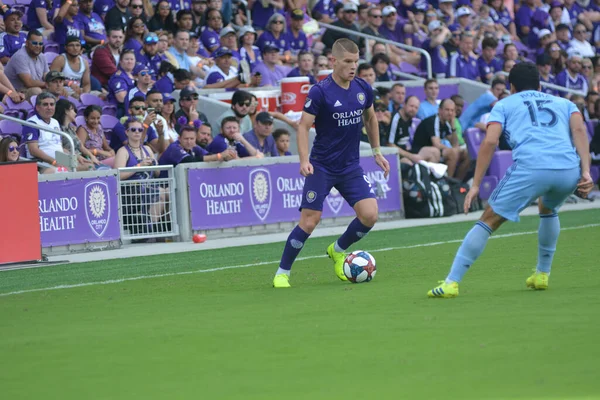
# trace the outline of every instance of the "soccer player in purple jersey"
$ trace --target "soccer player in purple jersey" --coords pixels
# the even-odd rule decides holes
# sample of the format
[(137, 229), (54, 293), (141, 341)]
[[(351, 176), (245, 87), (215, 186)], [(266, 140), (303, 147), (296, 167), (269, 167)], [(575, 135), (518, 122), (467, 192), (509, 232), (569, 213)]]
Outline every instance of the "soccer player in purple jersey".
[[(363, 79), (355, 78), (359, 57), (359, 49), (353, 41), (343, 38), (333, 43), (332, 54), (334, 63), (333, 73), (310, 89), (298, 129), (298, 149), (300, 161), (300, 174), (306, 177), (302, 198), (300, 221), (288, 237), (273, 284), (275, 288), (290, 288), (289, 278), (292, 265), (310, 235), (320, 221), (324, 200), (334, 186), (356, 212), (357, 216), (338, 240), (328, 247), (327, 253), (334, 263), (334, 270), (339, 279), (347, 280), (343, 271), (344, 251), (367, 234), (372, 228), (378, 219), (378, 208), (374, 192), (368, 179), (359, 164), (359, 146), (363, 123), (366, 128), (376, 164), (388, 175), (390, 167), (380, 150), (378, 123), (374, 113), (372, 88)], [(310, 158), (308, 154), (308, 132), (314, 123), (316, 128), (316, 136)]]

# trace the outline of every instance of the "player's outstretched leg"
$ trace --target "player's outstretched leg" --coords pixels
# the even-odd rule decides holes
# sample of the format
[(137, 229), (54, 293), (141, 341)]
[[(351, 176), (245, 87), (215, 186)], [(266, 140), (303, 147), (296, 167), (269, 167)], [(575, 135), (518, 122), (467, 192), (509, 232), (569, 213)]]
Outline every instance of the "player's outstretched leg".
[(459, 295), (459, 284), (465, 274), (471, 266), (483, 252), (490, 236), (505, 220), (505, 219), (494, 212), (491, 207), (488, 207), (481, 218), (467, 234), (458, 251), (453, 262), (450, 272), (445, 280), (438, 286), (434, 288), (426, 294), (430, 297), (451, 298)]
[(560, 223), (558, 214), (544, 207), (541, 198), (539, 203), (540, 215), (540, 222), (538, 232), (538, 259), (535, 273), (526, 279), (526, 286), (533, 289), (540, 290), (544, 290), (548, 288), (549, 277), (551, 270), (551, 266), (556, 249), (557, 242), (560, 232)]
[(273, 280), (273, 287), (278, 288), (286, 288), (291, 287), (289, 281), (291, 268), (293, 263), (302, 249), (306, 241), (312, 233), (320, 220), (321, 212), (307, 209), (303, 209), (301, 215), (300, 222), (292, 231), (288, 237), (284, 248), (279, 267)]
[(346, 256), (345, 252), (350, 246), (366, 236), (376, 223), (378, 216), (378, 209), (376, 200), (373, 198), (368, 198), (357, 202), (354, 206), (357, 216), (349, 225), (345, 232), (340, 237), (337, 241), (331, 244), (327, 249), (327, 253), (334, 263), (334, 270), (337, 277), (341, 280), (346, 281), (347, 279), (343, 270), (343, 264)]

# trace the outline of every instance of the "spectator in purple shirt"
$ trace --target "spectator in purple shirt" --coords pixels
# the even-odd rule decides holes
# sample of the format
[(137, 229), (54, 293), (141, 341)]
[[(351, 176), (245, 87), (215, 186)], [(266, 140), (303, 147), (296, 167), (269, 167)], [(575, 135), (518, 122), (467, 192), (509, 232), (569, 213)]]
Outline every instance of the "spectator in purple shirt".
[(570, 30), (567, 24), (561, 24), (557, 26), (555, 31), (557, 42), (561, 49), (565, 51), (569, 50), (570, 44)]
[(227, 161), (233, 158), (233, 153), (227, 150), (220, 154), (209, 155), (207, 151), (196, 144), (196, 128), (192, 126), (184, 126), (179, 134), (179, 139), (169, 145), (159, 158), (158, 165), (169, 165), (176, 166), (181, 163), (185, 163), (209, 161)]
[(81, 0), (80, 3), (79, 12), (75, 18), (80, 22), (83, 27), (83, 38), (88, 48), (91, 48), (98, 45), (102, 45), (106, 42), (107, 38), (106, 30), (102, 19), (97, 13), (93, 12), (94, 0)]
[[(555, 80), (556, 84), (566, 88), (581, 91), (582, 95), (586, 95), (588, 91), (588, 84), (585, 76), (581, 74), (582, 60), (581, 54), (570, 49), (566, 66), (567, 68), (557, 74)], [(573, 95), (564, 91), (559, 94), (563, 97), (569, 98)]]
[(471, 18), (472, 13), (469, 7), (459, 7), (456, 12), (456, 22), (450, 26), (451, 31), (452, 27), (456, 27), (460, 29), (461, 32), (469, 31), (471, 30), (470, 26)]
[(571, 27), (575, 27), (575, 26), (580, 20), (583, 22), (585, 21), (587, 26), (589, 24), (591, 27), (591, 23), (588, 20), (584, 12), (584, 9), (574, 0), (564, 0), (563, 2), (564, 6), (563, 10), (567, 12), (570, 20)]
[[(378, 29), (380, 35), (389, 40), (397, 42), (404, 43), (409, 35), (412, 33), (412, 25), (403, 23), (405, 22), (398, 16), (396, 8), (392, 6), (384, 6), (381, 12), (383, 19), (383, 23)], [(415, 56), (408, 52), (396, 46), (388, 46), (389, 55), (388, 55), (394, 64), (399, 64), (404, 61), (417, 66), (420, 60), (420, 56)], [(375, 15), (374, 10), (370, 10), (370, 13)]]
[(498, 44), (497, 40), (492, 37), (485, 37), (482, 42), (482, 49), (481, 56), (477, 60), (477, 64), (479, 71), (479, 77), (483, 83), (489, 83), (495, 74), (497, 72), (502, 70), (502, 65), (500, 60), (496, 56), (496, 51)]
[(472, 34), (468, 31), (461, 33), (461, 36), (459, 46), (459, 51), (451, 55), (449, 62), (448, 72), (447, 77), (460, 77), (472, 80), (480, 80), (478, 67), (477, 66), (477, 59), (471, 56), (473, 49), (473, 43), (474, 39)]
[(265, 157), (275, 157), (280, 156), (276, 146), (275, 140), (272, 135), (273, 125), (274, 118), (267, 112), (264, 111), (257, 114), (254, 129), (247, 132), (242, 136), (257, 150), (262, 153)]
[[(542, 54), (537, 56), (536, 60), (536, 64), (540, 75), (540, 82), (555, 84), (555, 77), (551, 73), (551, 57), (547, 54)], [(559, 94), (553, 89), (545, 88), (543, 85), (541, 88), (541, 92), (553, 95)]]
[(287, 76), (288, 69), (278, 64), (279, 58), (279, 48), (269, 45), (265, 45), (262, 52), (263, 59), (264, 61), (256, 64), (252, 71), (253, 74), (260, 73), (261, 77), (261, 82), (260, 86), (278, 86), (281, 79)]
[(253, 157), (257, 155), (257, 151), (244, 137), (240, 132), (240, 128), (238, 120), (234, 116), (224, 117), (221, 123), (221, 133), (215, 137), (211, 143), (206, 148), (209, 154), (220, 154), (227, 150), (234, 150), (237, 154), (235, 158)]
[(244, 26), (239, 30), (238, 35), (240, 44), (239, 49), (241, 59), (246, 60), (251, 68), (252, 69), (254, 68), (257, 62), (261, 62), (262, 58), (260, 50), (257, 46), (254, 45), (257, 37), (256, 32), (252, 27), (248, 26)]
[[(438, 77), (444, 77), (447, 71), (448, 65), (448, 56), (443, 44), (446, 39), (450, 34), (450, 33), (447, 27), (442, 25), (440, 21), (434, 20), (429, 23), (428, 28), (431, 36), (423, 43), (423, 48), (430, 54), (431, 58), (433, 72), (433, 76)], [(426, 66), (425, 59), (422, 57), (421, 64), (421, 70), (426, 71)]]
[(292, 56), (296, 56), (302, 51), (308, 51), (308, 40), (306, 34), (302, 31), (302, 27), (304, 23), (304, 19), (305, 17), (304, 12), (300, 9), (294, 9), (291, 14), (291, 18), (290, 25), (289, 29), (287, 33), (291, 51)]
[(239, 64), (241, 57), (240, 53), (238, 50), (238, 46), (236, 30), (229, 26), (222, 29), (219, 35), (220, 37), (220, 41), (221, 47), (226, 47), (231, 51), (233, 59), (236, 59), (235, 63)]
[(22, 19), (23, 14), (20, 10), (14, 9), (9, 9), (4, 15), (5, 32), (0, 35), (0, 61), (5, 65), (10, 59), (10, 57), (25, 45), (27, 34), (21, 31), (23, 26)]
[(309, 78), (310, 84), (316, 84), (317, 82), (315, 78), (312, 74), (312, 72), (314, 65), (314, 57), (312, 53), (308, 51), (301, 51), (298, 55), (298, 67), (294, 68), (288, 73), (287, 77), (298, 77), (305, 76)]
[(446, 23), (446, 26), (450, 26), (455, 23), (454, 4), (454, 0), (440, 0), (438, 6), (439, 10), (438, 15), (440, 22)]
[(495, 24), (501, 26), (501, 31), (505, 31), (510, 34), (513, 41), (518, 39), (516, 27), (515, 23), (509, 11), (506, 7), (503, 0), (490, 0), (488, 4), (489, 4), (490, 8), (490, 15)]
[(55, 29), (52, 23), (55, 8), (52, 0), (32, 0), (29, 6), (27, 14), (27, 25), (30, 31), (37, 30), (46, 37), (53, 33)]
[(532, 22), (531, 19), (534, 13), (537, 8), (535, 5), (536, 0), (524, 0), (520, 7), (515, 16), (515, 20), (517, 29), (518, 36), (525, 42), (526, 42), (532, 26)]
[(135, 55), (133, 50), (130, 49), (121, 51), (119, 62), (119, 66), (116, 73), (112, 75), (108, 82), (109, 95), (108, 96), (109, 101), (114, 102), (118, 108), (117, 116), (120, 117), (125, 114), (124, 102), (129, 89), (135, 86), (135, 81), (132, 73), (136, 63)]
[(290, 39), (286, 31), (286, 22), (284, 17), (280, 14), (274, 14), (268, 21), (265, 31), (258, 37), (257, 46), (262, 50), (267, 45), (279, 48), (280, 50), (280, 61), (284, 63), (292, 63), (291, 50), (289, 40)]
[(93, 11), (97, 14), (104, 20), (105, 17), (108, 11), (115, 6), (115, 1), (113, 0), (97, 0), (93, 1)]
[(83, 41), (83, 35), (84, 27), (80, 20), (75, 18), (79, 12), (79, 5), (78, 0), (61, 0), (61, 6), (54, 20), (55, 28), (54, 39), (60, 46), (60, 51), (61, 53), (65, 51), (66, 38), (71, 36), (78, 37)]
[(219, 33), (223, 26), (223, 18), (222, 14), (220, 10), (208, 9), (206, 13), (206, 22), (207, 24), (201, 35), (201, 39), (202, 43), (207, 51), (211, 53), (220, 47), (220, 42)]
[(252, 23), (255, 30), (261, 31), (267, 29), (268, 22), (271, 17), (276, 13), (282, 13), (284, 8), (284, 0), (271, 0), (267, 2), (264, 2), (260, 0), (249, 0), (248, 3), (248, 7), (251, 11), (252, 17)]
[(153, 80), (157, 80), (157, 75), (160, 69), (161, 63), (166, 60), (166, 56), (162, 56), (157, 53), (158, 49), (158, 44), (159, 38), (155, 33), (151, 32), (145, 35), (142, 50), (136, 54), (136, 62), (146, 66), (150, 72)]
[(314, 6), (311, 11), (311, 16), (318, 21), (326, 23), (331, 23), (335, 21), (336, 17), (336, 5), (339, 4), (337, 0), (318, 0)]
[(124, 49), (133, 49), (136, 55), (142, 50), (143, 46), (143, 41), (145, 33), (147, 29), (143, 19), (140, 17), (132, 17), (127, 24), (126, 36), (125, 37), (125, 42), (123, 46)]

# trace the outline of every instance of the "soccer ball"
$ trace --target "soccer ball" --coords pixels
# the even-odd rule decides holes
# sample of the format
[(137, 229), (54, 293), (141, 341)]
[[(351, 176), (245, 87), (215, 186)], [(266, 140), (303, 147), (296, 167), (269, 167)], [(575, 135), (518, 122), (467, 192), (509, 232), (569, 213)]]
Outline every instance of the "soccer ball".
[(344, 273), (348, 280), (354, 283), (370, 282), (376, 274), (376, 263), (374, 257), (368, 252), (362, 250), (358, 250), (349, 254), (344, 261)]

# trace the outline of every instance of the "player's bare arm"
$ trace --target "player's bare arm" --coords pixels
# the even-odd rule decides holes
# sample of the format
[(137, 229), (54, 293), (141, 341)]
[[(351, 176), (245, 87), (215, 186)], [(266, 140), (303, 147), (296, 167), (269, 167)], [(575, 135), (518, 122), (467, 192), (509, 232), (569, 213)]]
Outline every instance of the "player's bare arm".
[(590, 158), (589, 147), (586, 130), (584, 124), (582, 115), (579, 113), (572, 113), (570, 119), (570, 127), (575, 147), (580, 158), (581, 172), (581, 179), (578, 185), (578, 190), (580, 195), (585, 198), (590, 193), (593, 188), (594, 184), (590, 174)]
[(303, 111), (297, 131), (297, 144), (300, 163), (300, 173), (304, 176), (312, 175), (314, 171), (312, 165), (309, 160), (309, 155), (308, 148), (309, 142), (309, 131), (313, 125), (315, 120), (315, 116)]
[(388, 161), (382, 156), (380, 146), (379, 130), (379, 126), (376, 117), (373, 105), (363, 112), (363, 119), (364, 125), (366, 129), (369, 142), (371, 146), (375, 160), (377, 164), (384, 172), (384, 176), (387, 177), (390, 169)]

